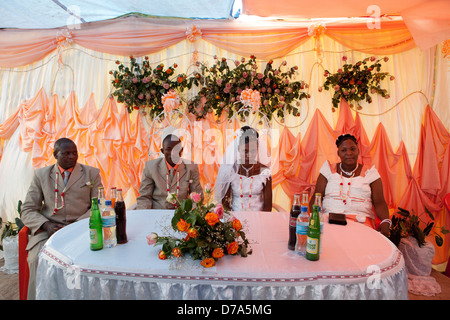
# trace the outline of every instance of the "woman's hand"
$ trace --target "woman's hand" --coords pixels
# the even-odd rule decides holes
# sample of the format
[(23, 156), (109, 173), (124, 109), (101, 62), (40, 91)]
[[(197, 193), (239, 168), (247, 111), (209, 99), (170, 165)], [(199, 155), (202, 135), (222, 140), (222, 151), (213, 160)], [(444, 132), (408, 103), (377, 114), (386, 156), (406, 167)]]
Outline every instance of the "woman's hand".
[(377, 230), (384, 235), (384, 236), (389, 237), (390, 231), (390, 224), (385, 222), (386, 223), (382, 223), (378, 226)]

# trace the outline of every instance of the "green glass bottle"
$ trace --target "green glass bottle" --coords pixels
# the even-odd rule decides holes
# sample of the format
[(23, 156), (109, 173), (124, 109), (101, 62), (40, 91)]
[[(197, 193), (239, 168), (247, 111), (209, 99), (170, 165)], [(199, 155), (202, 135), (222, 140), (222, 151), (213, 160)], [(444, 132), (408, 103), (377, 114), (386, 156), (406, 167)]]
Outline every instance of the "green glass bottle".
[(99, 250), (103, 248), (103, 244), (102, 223), (101, 216), (98, 204), (98, 198), (94, 197), (91, 204), (91, 213), (89, 221), (90, 246), (90, 250)]
[(319, 206), (313, 204), (313, 209), (309, 224), (307, 240), (306, 251), (306, 259), (313, 261), (319, 260), (320, 249), (320, 223), (319, 210)]

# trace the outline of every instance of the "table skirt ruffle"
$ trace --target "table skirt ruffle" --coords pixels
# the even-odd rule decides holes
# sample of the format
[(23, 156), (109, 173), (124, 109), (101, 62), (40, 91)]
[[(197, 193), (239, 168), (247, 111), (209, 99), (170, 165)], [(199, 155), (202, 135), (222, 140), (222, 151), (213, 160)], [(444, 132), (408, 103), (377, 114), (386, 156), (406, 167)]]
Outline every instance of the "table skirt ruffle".
[(121, 277), (113, 278), (87, 275), (77, 271), (75, 267), (65, 268), (46, 259), (41, 259), (37, 271), (37, 275), (42, 280), (37, 284), (36, 293), (37, 299), (88, 300), (205, 300), (335, 300), (374, 300), (385, 299), (389, 300), (408, 299), (408, 285), (406, 272), (404, 267), (386, 277), (382, 278), (375, 284), (368, 281), (357, 283), (345, 283), (323, 284), (319, 283), (299, 284), (265, 284), (261, 286), (256, 284), (214, 283), (196, 283), (192, 281), (187, 282), (174, 280), (152, 281), (145, 280), (141, 281), (126, 279)]

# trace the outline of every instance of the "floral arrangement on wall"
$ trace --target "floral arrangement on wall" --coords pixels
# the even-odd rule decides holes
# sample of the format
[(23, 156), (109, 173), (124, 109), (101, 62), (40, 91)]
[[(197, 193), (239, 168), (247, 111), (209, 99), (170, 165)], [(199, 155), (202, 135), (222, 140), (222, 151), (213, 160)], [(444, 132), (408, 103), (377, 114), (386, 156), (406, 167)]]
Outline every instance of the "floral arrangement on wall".
[(199, 63), (199, 72), (195, 73), (193, 83), (201, 88), (198, 94), (189, 104), (189, 111), (199, 118), (203, 117), (209, 112), (213, 111), (217, 117), (224, 112), (228, 112), (228, 119), (244, 105), (241, 100), (241, 94), (246, 90), (259, 93), (260, 100), (259, 111), (271, 119), (273, 114), (283, 119), (285, 111), (295, 116), (299, 115), (300, 100), (309, 97), (304, 90), (309, 86), (304, 81), (292, 81), (299, 67), (287, 67), (284, 60), (278, 68), (274, 68), (272, 59), (267, 63), (264, 71), (259, 71), (255, 56), (251, 56), (247, 61), (244, 57), (239, 61), (231, 62), (232, 67), (227, 59), (214, 57), (215, 63), (211, 66)]
[(165, 68), (164, 64), (159, 64), (154, 68), (151, 67), (146, 55), (140, 64), (132, 55), (130, 58), (130, 66), (126, 66), (119, 61), (116, 61), (118, 68), (109, 72), (113, 77), (112, 84), (116, 90), (112, 94), (117, 97), (117, 101), (124, 104), (130, 114), (134, 110), (144, 109), (152, 118), (164, 111), (162, 98), (171, 91), (182, 92), (189, 87), (189, 82), (185, 74), (176, 74), (177, 63)]
[(274, 68), (272, 59), (267, 63), (265, 68), (261, 73), (258, 69), (255, 56), (251, 56), (249, 60), (243, 58), (239, 61), (232, 62), (233, 68), (229, 64), (226, 58), (219, 59), (215, 56), (215, 62), (211, 67), (197, 62), (198, 71), (196, 71), (189, 77), (185, 74), (174, 74), (178, 65), (175, 64), (167, 68), (161, 63), (152, 69), (146, 56), (140, 65), (134, 57), (130, 57), (130, 63), (129, 67), (117, 61), (118, 68), (109, 72), (113, 76), (112, 83), (115, 89), (113, 95), (117, 97), (117, 101), (124, 104), (130, 114), (134, 110), (145, 109), (152, 118), (168, 109), (163, 107), (164, 97), (168, 94), (180, 93), (195, 86), (199, 87), (199, 92), (187, 104), (187, 110), (199, 119), (204, 118), (207, 113), (213, 112), (219, 118), (225, 111), (230, 119), (243, 105), (241, 98), (242, 92), (250, 90), (259, 96), (258, 111), (262, 113), (271, 119), (274, 114), (283, 119), (286, 112), (295, 116), (299, 115), (300, 100), (308, 98), (306, 91), (308, 85), (303, 81), (293, 81), (298, 67), (287, 67), (284, 60), (278, 68)]
[[(332, 103), (333, 107), (337, 108), (342, 98), (346, 100), (350, 105), (350, 107), (355, 107), (359, 110), (362, 109), (360, 102), (365, 101), (371, 104), (373, 100), (371, 95), (378, 94), (387, 99), (390, 97), (387, 90), (381, 87), (382, 82), (387, 76), (391, 80), (396, 79), (387, 72), (381, 72), (382, 62), (388, 62), (388, 56), (377, 60), (374, 55), (354, 64), (348, 63), (348, 57), (343, 55), (344, 66), (340, 68), (335, 73), (331, 73), (326, 69), (324, 75), (326, 79), (323, 86), (324, 90), (333, 90)], [(322, 91), (321, 86), (318, 91)]]

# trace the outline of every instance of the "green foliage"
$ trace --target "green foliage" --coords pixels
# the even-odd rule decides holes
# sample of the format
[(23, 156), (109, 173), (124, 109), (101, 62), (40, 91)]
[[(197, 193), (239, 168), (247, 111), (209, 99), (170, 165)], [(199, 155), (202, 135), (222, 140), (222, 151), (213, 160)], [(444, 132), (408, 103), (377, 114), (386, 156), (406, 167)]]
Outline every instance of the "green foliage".
[(112, 84), (116, 89), (112, 94), (117, 97), (117, 101), (125, 105), (130, 114), (134, 109), (138, 110), (145, 107), (151, 117), (153, 118), (163, 112), (162, 96), (171, 90), (182, 91), (186, 88), (190, 88), (191, 84), (189, 83), (185, 74), (181, 74), (175, 75), (176, 64), (165, 69), (163, 64), (159, 64), (153, 70), (146, 56), (140, 65), (132, 55), (130, 58), (130, 66), (125, 66), (119, 61), (115, 61), (119, 69), (108, 72), (114, 77)]
[[(379, 94), (386, 99), (390, 97), (386, 89), (381, 89), (381, 81), (389, 76), (391, 80), (395, 79), (386, 72), (380, 72), (382, 66), (381, 64), (382, 60), (388, 61), (387, 57), (377, 60), (372, 56), (354, 64), (346, 63), (337, 72), (332, 74), (326, 69), (324, 76), (327, 77), (323, 86), (325, 90), (333, 89), (334, 93), (332, 100), (333, 107), (337, 108), (342, 98), (344, 98), (352, 107), (355, 102), (357, 109), (361, 109), (360, 102), (365, 100), (368, 103), (372, 103), (372, 98), (370, 94)], [(343, 56), (343, 61), (347, 61), (347, 57)], [(368, 65), (369, 60), (372, 64)]]
[(260, 92), (261, 100), (261, 106), (259, 110), (270, 119), (275, 112), (279, 118), (284, 118), (284, 111), (299, 117), (299, 101), (308, 97), (307, 93), (301, 91), (309, 86), (302, 81), (292, 81), (298, 69), (297, 65), (284, 71), (285, 61), (278, 68), (274, 68), (272, 60), (268, 62), (263, 72), (257, 72), (256, 58), (252, 56), (247, 62), (243, 57), (240, 61), (234, 61), (234, 68), (230, 68), (227, 59), (217, 59), (212, 67), (197, 62), (200, 71), (196, 71), (189, 77), (185, 74), (175, 74), (176, 64), (166, 69), (160, 64), (152, 69), (146, 56), (140, 65), (134, 57), (130, 57), (130, 66), (124, 66), (120, 61), (116, 61), (118, 68), (109, 72), (113, 77), (112, 84), (116, 89), (112, 94), (117, 97), (117, 101), (124, 104), (130, 114), (134, 110), (144, 109), (153, 118), (163, 112), (162, 96), (171, 90), (181, 92), (194, 86), (199, 88), (200, 92), (187, 103), (187, 109), (198, 119), (204, 118), (208, 112), (214, 112), (219, 118), (223, 112), (227, 112), (229, 118), (243, 106), (239, 100), (241, 92), (246, 89), (252, 89)]
[[(20, 218), (16, 217), (14, 221), (14, 222), (9, 221), (3, 226), (3, 230), (0, 239), (0, 250), (4, 250), (1, 244), (4, 238), (12, 236), (16, 236), (24, 226), (24, 225)], [(18, 202), (17, 210), (20, 217), (22, 202), (20, 199)], [(0, 225), (3, 223), (1, 217), (0, 219)]]
[[(426, 223), (422, 221), (419, 216), (412, 210), (412, 215), (408, 210), (398, 207), (397, 217), (395, 214), (392, 218), (392, 224), (389, 238), (397, 247), (399, 244), (402, 237), (413, 236), (418, 242), (419, 247), (421, 247), (425, 244), (426, 238), (433, 231), (436, 243), (438, 246), (442, 246), (444, 240), (442, 236), (436, 232), (436, 229), (440, 229), (440, 234), (445, 235), (449, 232), (446, 226), (439, 227), (435, 227), (434, 216), (425, 206), (425, 212), (430, 220)], [(425, 224), (423, 230), (420, 226), (420, 223)]]
[(284, 118), (284, 111), (295, 116), (299, 116), (299, 100), (308, 98), (307, 93), (301, 91), (309, 86), (302, 81), (292, 81), (299, 67), (296, 66), (284, 69), (286, 65), (285, 61), (277, 68), (273, 68), (273, 61), (271, 60), (267, 63), (263, 72), (258, 72), (258, 68), (255, 56), (251, 56), (247, 62), (244, 57), (239, 61), (234, 61), (234, 68), (231, 69), (226, 58), (219, 59), (215, 57), (216, 62), (210, 67), (204, 64), (199, 64), (200, 72), (194, 74), (194, 85), (201, 87), (199, 94), (189, 103), (189, 111), (197, 116), (197, 118), (203, 118), (208, 112), (213, 111), (216, 116), (220, 116), (225, 110), (228, 114), (228, 119), (244, 105), (240, 101), (240, 93), (246, 89), (256, 90), (260, 93), (261, 101), (261, 106), (258, 110), (270, 119), (274, 113), (280, 118)]
[[(245, 257), (252, 252), (248, 249), (249, 243), (246, 237), (245, 233), (241, 228), (240, 220), (235, 219), (231, 219), (229, 213), (225, 211), (221, 205), (216, 205), (202, 198), (199, 202), (195, 202), (189, 198), (179, 201), (175, 194), (172, 194), (173, 198), (177, 201), (178, 205), (171, 220), (171, 228), (180, 236), (162, 236), (156, 235), (156, 241), (155, 245), (162, 245), (161, 250), (164, 258), (172, 256), (178, 257), (188, 254), (195, 260), (199, 259), (203, 261), (208, 258), (217, 261), (221, 256), (229, 254), (238, 255)], [(229, 252), (229, 245), (235, 245), (236, 252)], [(209, 197), (211, 195), (207, 192), (205, 196)], [(222, 253), (218, 256), (218, 251)], [(219, 219), (222, 214), (223, 218)]]

